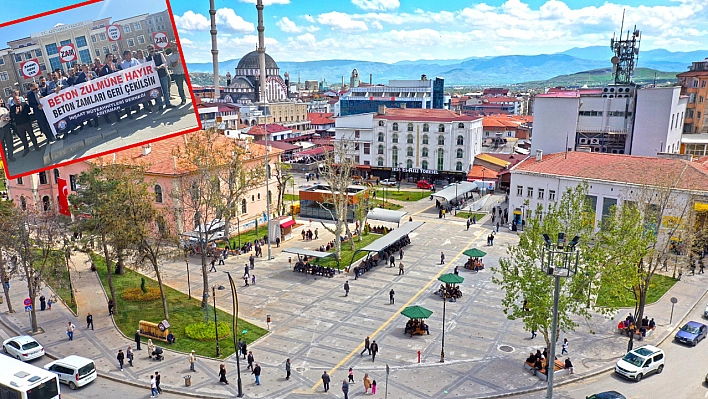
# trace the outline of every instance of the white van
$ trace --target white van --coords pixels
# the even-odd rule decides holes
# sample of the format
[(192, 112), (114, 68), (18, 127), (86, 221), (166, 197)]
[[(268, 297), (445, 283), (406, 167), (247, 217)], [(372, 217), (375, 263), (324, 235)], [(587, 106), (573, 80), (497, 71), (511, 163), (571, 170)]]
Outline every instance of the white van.
[(97, 378), (97, 373), (93, 360), (74, 355), (72, 355), (65, 358), (54, 361), (44, 366), (44, 369), (48, 370), (57, 374), (61, 383), (67, 384), (73, 390), (88, 384)]
[(625, 356), (616, 363), (615, 372), (626, 378), (639, 381), (645, 376), (651, 373), (655, 373), (660, 374), (663, 370), (665, 362), (664, 352), (657, 347), (649, 345), (645, 345), (628, 352)]

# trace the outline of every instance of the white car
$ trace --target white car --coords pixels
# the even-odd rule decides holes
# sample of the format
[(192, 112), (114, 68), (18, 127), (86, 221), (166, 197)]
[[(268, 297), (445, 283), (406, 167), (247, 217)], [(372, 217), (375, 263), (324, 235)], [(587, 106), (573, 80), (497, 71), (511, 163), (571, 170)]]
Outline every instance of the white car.
[(394, 179), (385, 179), (381, 181), (380, 180), (380, 184), (384, 186), (388, 186), (390, 187), (395, 186), (398, 184), (396, 180)]
[(652, 373), (660, 374), (664, 369), (665, 358), (663, 350), (651, 345), (645, 345), (628, 352), (625, 356), (616, 363), (615, 372), (626, 378), (634, 380), (638, 382), (645, 376)]
[(44, 348), (33, 338), (29, 336), (19, 336), (8, 339), (3, 342), (3, 351), (10, 356), (22, 361), (26, 361), (38, 358), (45, 354)]
[(74, 355), (68, 357), (54, 361), (44, 366), (44, 369), (56, 373), (59, 377), (60, 382), (68, 385), (73, 390), (83, 386), (95, 380), (97, 376), (94, 360)]

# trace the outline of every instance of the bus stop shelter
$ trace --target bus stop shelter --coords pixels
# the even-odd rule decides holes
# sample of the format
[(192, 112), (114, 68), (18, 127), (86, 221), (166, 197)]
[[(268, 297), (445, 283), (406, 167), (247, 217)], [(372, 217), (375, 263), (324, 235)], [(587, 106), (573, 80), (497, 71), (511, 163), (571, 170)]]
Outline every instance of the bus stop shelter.
[(357, 250), (353, 254), (349, 265), (349, 269), (353, 263), (354, 258), (358, 252), (365, 252), (371, 253), (377, 253), (382, 251), (389, 247), (403, 237), (409, 234), (424, 224), (424, 222), (416, 221), (411, 222), (407, 222), (398, 228), (393, 230), (365, 247)]
[(388, 210), (381, 208), (375, 208), (368, 212), (365, 220), (372, 220), (388, 222), (395, 223), (400, 227), (400, 222), (402, 218), (408, 214), (408, 212)]

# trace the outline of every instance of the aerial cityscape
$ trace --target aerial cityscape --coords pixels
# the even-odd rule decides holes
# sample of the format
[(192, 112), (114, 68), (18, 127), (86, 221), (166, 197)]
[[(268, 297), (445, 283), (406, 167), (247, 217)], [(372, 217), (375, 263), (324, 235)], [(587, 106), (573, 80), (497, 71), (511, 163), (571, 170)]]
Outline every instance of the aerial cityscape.
[(326, 3), (301, 0), (41, 1), (21, 9), (10, 7), (0, 21), (0, 130), (4, 179), (0, 179), (0, 342), (0, 398), (308, 398), (312, 397), (602, 399), (708, 397), (708, 362), (700, 350), (708, 333), (708, 279), (704, 272), (708, 246), (708, 35), (708, 7), (698, 0), (612, 2), (519, 0), (424, 2), (417, 0), (356, 0)]

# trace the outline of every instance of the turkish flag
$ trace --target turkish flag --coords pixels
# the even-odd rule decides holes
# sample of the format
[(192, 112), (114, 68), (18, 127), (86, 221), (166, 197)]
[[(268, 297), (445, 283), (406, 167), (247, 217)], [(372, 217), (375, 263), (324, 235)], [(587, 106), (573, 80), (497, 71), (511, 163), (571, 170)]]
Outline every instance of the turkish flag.
[(67, 216), (71, 216), (69, 208), (69, 204), (68, 197), (69, 191), (66, 179), (62, 179), (58, 179), (59, 197), (59, 213)]

